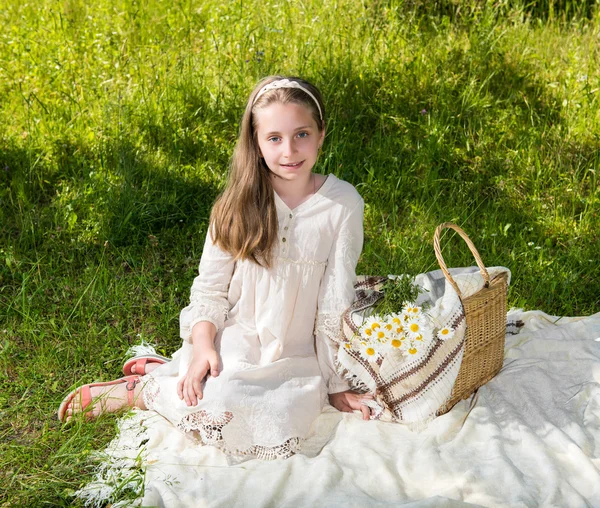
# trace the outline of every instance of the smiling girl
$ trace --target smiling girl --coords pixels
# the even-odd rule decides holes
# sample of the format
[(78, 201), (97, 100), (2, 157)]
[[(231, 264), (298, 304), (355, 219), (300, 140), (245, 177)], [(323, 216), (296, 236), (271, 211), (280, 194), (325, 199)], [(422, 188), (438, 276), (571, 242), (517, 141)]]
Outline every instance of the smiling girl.
[(268, 459), (288, 457), (301, 450), (302, 442), (327, 400), (340, 411), (361, 410), (364, 419), (369, 419), (369, 408), (360, 402), (367, 397), (351, 391), (348, 384), (335, 370), (335, 356), (340, 337), (340, 315), (353, 302), (355, 269), (363, 244), (363, 200), (352, 185), (333, 176), (312, 173), (325, 137), (325, 109), (318, 88), (299, 78), (268, 77), (259, 83), (251, 94), (241, 122), (240, 133), (231, 163), (228, 185), (213, 207), (199, 270), (191, 288), (191, 302), (180, 314), (180, 334), (184, 344), (169, 363), (157, 358), (128, 368), (131, 375), (111, 382), (86, 384), (70, 393), (61, 404), (58, 417), (63, 421), (84, 410), (90, 416), (128, 406), (155, 410), (185, 432), (193, 432), (203, 443), (217, 446), (227, 453)]

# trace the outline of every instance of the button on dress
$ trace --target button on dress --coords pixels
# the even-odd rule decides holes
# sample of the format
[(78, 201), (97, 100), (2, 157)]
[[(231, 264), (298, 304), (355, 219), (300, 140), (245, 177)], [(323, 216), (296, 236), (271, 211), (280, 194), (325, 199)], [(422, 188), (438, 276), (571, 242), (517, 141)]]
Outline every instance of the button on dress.
[[(271, 459), (286, 457), (301, 451), (302, 443), (327, 400), (327, 394), (348, 390), (350, 386), (336, 372), (335, 357), (340, 334), (340, 315), (352, 302), (354, 295), (355, 268), (363, 245), (363, 200), (352, 185), (330, 174), (319, 190), (295, 209), (290, 209), (275, 192), (275, 197), (279, 226), (279, 239), (272, 268), (268, 269), (247, 260), (237, 261), (213, 243), (209, 232), (206, 239), (198, 274), (192, 285), (190, 303), (180, 314), (180, 333), (183, 343), (170, 362), (160, 366), (143, 378), (146, 383), (143, 393), (146, 406), (162, 415), (183, 431), (192, 433), (203, 443), (217, 446), (228, 454)], [(215, 345), (220, 357), (219, 376), (206, 378), (203, 388), (203, 397), (196, 406), (188, 406), (176, 393), (177, 382), (186, 372), (192, 358), (191, 329), (199, 321), (210, 321), (217, 329)]]

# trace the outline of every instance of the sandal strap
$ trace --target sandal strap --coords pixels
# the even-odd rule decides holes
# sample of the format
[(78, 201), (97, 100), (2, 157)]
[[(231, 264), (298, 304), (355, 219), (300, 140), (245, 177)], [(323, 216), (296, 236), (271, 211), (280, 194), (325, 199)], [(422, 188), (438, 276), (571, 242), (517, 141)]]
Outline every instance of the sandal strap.
[(134, 391), (137, 384), (141, 382), (141, 380), (139, 376), (137, 376), (131, 379), (128, 379), (126, 386), (128, 402), (129, 407), (133, 407), (134, 403)]
[(142, 359), (138, 359), (135, 363), (136, 371), (135, 373), (139, 375), (140, 374), (144, 373), (145, 375), (145, 367), (149, 359), (145, 358), (140, 358)]

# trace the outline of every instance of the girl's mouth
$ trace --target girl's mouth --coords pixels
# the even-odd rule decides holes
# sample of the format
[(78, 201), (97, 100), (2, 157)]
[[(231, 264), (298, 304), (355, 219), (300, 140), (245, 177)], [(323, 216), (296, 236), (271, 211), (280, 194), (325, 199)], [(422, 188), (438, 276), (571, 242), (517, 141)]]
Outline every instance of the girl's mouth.
[(297, 163), (281, 164), (281, 166), (289, 168), (296, 168), (300, 167), (303, 163), (305, 161), (302, 161)]

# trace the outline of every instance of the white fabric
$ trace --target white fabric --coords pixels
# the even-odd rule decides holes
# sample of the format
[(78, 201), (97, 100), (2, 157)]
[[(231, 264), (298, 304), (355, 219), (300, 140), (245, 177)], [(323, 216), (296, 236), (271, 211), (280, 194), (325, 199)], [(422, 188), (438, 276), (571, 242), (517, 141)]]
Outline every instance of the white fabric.
[[(265, 269), (250, 261), (234, 262), (233, 257), (216, 246), (208, 234), (197, 275), (191, 290), (191, 304), (181, 312), (180, 323), (183, 346), (173, 357), (173, 361), (160, 366), (145, 378), (144, 400), (149, 408), (159, 413), (180, 429), (188, 432), (195, 431), (202, 442), (215, 445), (232, 454), (273, 458), (292, 455), (320, 413), (329, 393), (346, 390), (349, 385), (334, 371), (335, 341), (339, 341), (339, 316), (352, 301), (354, 294), (355, 267), (362, 248), (363, 230), (363, 200), (351, 185), (330, 174), (317, 193), (291, 211), (275, 194), (280, 236), (273, 269)], [(215, 344), (221, 360), (218, 377), (209, 377), (204, 387), (203, 399), (195, 406), (189, 406), (175, 394), (177, 382), (186, 372), (192, 358), (191, 327), (203, 320), (212, 322), (218, 329)], [(320, 323), (317, 327), (316, 354), (315, 349), (315, 322)]]
[(412, 432), (401, 424), (362, 420), (358, 414), (341, 414), (330, 408), (319, 417), (305, 446), (308, 455), (298, 454), (288, 459), (271, 462), (252, 460), (237, 466), (228, 466), (225, 455), (214, 447), (197, 445), (163, 419), (150, 412), (141, 412), (147, 442), (142, 453), (145, 466), (145, 489), (142, 501), (144, 506), (189, 507), (266, 506), (299, 507), (326, 506), (360, 507), (369, 506), (449, 507), (460, 506), (513, 507), (600, 506), (600, 313), (584, 318), (555, 318), (538, 311), (523, 313), (515, 310), (508, 319), (522, 319), (525, 324), (518, 335), (507, 335), (505, 365), (498, 375), (469, 400), (461, 402), (448, 413), (435, 419), (422, 433)]
[[(452, 287), (441, 270), (440, 269), (419, 274), (414, 278), (414, 284), (421, 288), (416, 303), (420, 305), (427, 301), (435, 301), (449, 293)], [(467, 267), (461, 267), (449, 268), (448, 271), (458, 286), (463, 298), (469, 297), (483, 288), (485, 282), (477, 266), (471, 266)], [(492, 280), (501, 273), (506, 273), (508, 277), (507, 284), (510, 285), (511, 273), (508, 268), (501, 266), (486, 267), (490, 280)], [(442, 304), (441, 312), (446, 308), (451, 309), (454, 305), (450, 299), (449, 304)]]

